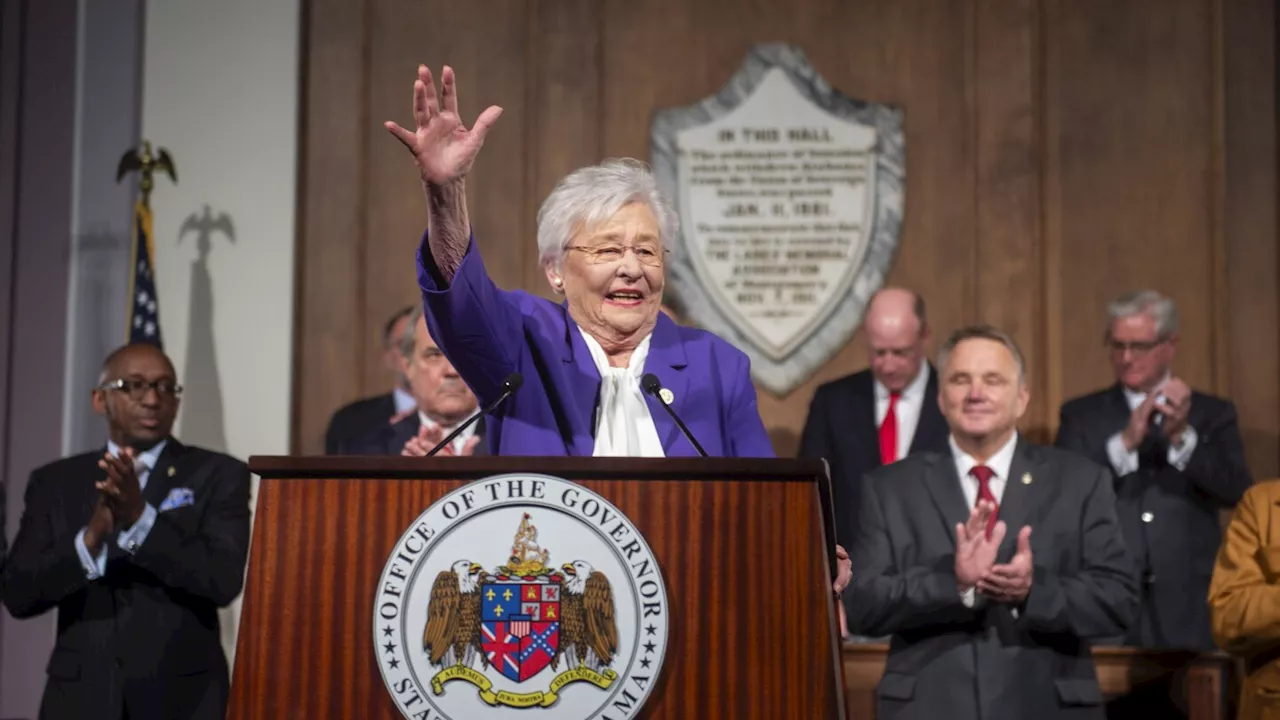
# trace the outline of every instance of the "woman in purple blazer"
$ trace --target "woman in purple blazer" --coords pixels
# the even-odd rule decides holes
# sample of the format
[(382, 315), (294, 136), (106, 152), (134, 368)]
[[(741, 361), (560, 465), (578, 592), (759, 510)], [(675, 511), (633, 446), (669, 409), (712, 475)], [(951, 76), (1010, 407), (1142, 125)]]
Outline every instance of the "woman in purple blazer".
[(483, 112), (469, 131), (459, 120), (454, 72), (445, 66), (439, 99), (429, 69), (420, 65), (414, 88), (415, 133), (387, 121), (386, 128), (414, 154), (428, 204), (428, 228), (417, 253), (417, 272), (431, 334), (485, 407), (502, 396), (506, 379), (518, 372), (524, 382), (488, 419), (487, 431), (493, 455), (688, 456), (699, 454), (660, 403), (665, 399), (710, 456), (771, 457), (775, 455), (761, 420), (746, 355), (712, 333), (675, 324), (661, 311), (667, 257), (678, 221), (645, 165), (632, 160), (612, 161), (572, 172), (555, 187), (538, 214), (538, 247), (546, 278), (565, 302), (558, 304), (522, 291), (503, 291), (495, 286), (486, 271), (469, 221), (464, 182), (487, 133), (503, 111), (493, 106)]
[[(443, 68), (441, 99), (428, 69), (420, 65), (414, 87), (415, 133), (388, 121), (385, 127), (413, 153), (428, 203), (428, 228), (417, 253), (417, 270), (430, 333), (484, 406), (490, 406), (510, 389), (509, 378), (517, 372), (524, 381), (488, 419), (487, 433), (493, 455), (690, 456), (698, 452), (659, 403), (668, 402), (709, 456), (772, 457), (774, 453), (760, 417), (747, 356), (713, 334), (677, 325), (660, 311), (668, 250), (678, 222), (646, 167), (636, 161), (614, 161), (574, 171), (557, 185), (538, 213), (538, 244), (542, 265), (553, 290), (566, 298), (560, 305), (521, 291), (503, 292), (489, 279), (470, 229), (464, 183), (486, 135), (503, 110), (488, 107), (469, 131), (459, 120), (454, 72)], [(851, 579), (848, 555), (838, 546), (838, 575), (832, 586), (838, 596)]]

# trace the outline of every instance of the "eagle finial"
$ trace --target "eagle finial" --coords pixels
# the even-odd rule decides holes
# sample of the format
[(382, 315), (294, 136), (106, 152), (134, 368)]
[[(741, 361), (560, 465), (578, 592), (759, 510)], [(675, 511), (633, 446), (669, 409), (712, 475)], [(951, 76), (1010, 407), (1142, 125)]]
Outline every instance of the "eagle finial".
[(119, 162), (117, 170), (117, 182), (121, 181), (129, 172), (137, 171), (140, 176), (139, 187), (142, 194), (142, 205), (149, 209), (149, 198), (154, 185), (153, 176), (156, 171), (167, 173), (176, 184), (176, 166), (167, 149), (162, 147), (158, 149), (158, 156), (153, 156), (150, 141), (143, 140), (139, 148), (133, 148), (125, 152)]

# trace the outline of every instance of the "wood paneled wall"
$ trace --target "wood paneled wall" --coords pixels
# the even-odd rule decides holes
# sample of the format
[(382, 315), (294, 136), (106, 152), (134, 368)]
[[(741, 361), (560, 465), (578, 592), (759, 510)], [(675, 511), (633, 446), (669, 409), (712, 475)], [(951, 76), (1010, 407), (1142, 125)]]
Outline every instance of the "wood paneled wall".
[[(1105, 302), (1129, 288), (1156, 287), (1178, 300), (1183, 324), (1176, 371), (1194, 386), (1235, 398), (1253, 471), (1261, 478), (1280, 474), (1280, 261), (1277, 256), (1275, 8), (1269, 0), (587, 0), (487, 0), (470, 3), (388, 0), (310, 0), (305, 15), (294, 450), (318, 453), (327, 416), (346, 400), (386, 390), (376, 345), (383, 320), (398, 306), (418, 301), (412, 256), (426, 222), (422, 194), (411, 160), (380, 122), (409, 123), (415, 65), (455, 67), (466, 122), (491, 103), (505, 108), (468, 182), (471, 216), (487, 262), (499, 285), (548, 294), (536, 257), (534, 213), (559, 176), (608, 156), (649, 157), (648, 130), (653, 110), (695, 101), (721, 88), (754, 42), (783, 41), (801, 45), (819, 72), (843, 93), (904, 108), (908, 159), (905, 227), (889, 281), (917, 289), (927, 299), (935, 346), (954, 326), (989, 321), (1012, 332), (1028, 356), (1034, 393), (1024, 428), (1042, 441), (1052, 437), (1061, 401), (1112, 381), (1101, 342)], [(792, 454), (815, 385), (866, 366), (859, 335), (807, 384), (785, 399), (761, 393), (760, 406), (779, 453)]]

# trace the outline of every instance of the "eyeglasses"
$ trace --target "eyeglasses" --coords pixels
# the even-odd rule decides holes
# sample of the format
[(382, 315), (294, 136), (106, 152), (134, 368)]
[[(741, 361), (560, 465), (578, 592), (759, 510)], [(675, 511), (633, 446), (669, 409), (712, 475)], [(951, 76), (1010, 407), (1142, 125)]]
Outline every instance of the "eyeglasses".
[(123, 391), (132, 399), (136, 401), (145, 398), (148, 390), (154, 390), (160, 399), (170, 399), (181, 395), (183, 390), (182, 386), (172, 379), (162, 379), (150, 382), (138, 379), (119, 379), (101, 384), (98, 389), (104, 391)]
[(594, 264), (610, 264), (620, 261), (624, 258), (626, 250), (630, 249), (641, 264), (652, 267), (658, 267), (664, 263), (665, 254), (670, 251), (664, 248), (660, 251), (650, 246), (635, 246), (631, 247), (620, 245), (582, 246), (567, 246), (567, 249), (576, 250), (585, 254), (589, 263)]
[(1106, 339), (1104, 344), (1110, 352), (1116, 355), (1122, 355), (1127, 351), (1136, 357), (1144, 356), (1166, 341), (1165, 340), (1125, 342), (1111, 339)]

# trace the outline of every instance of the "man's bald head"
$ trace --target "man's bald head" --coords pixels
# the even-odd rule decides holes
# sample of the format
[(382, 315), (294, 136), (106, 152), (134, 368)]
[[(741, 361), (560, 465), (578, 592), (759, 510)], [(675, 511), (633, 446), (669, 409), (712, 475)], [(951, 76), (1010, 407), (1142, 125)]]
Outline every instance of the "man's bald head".
[(136, 361), (142, 358), (151, 358), (161, 363), (167, 368), (170, 375), (176, 378), (176, 373), (171, 361), (163, 351), (153, 343), (137, 342), (122, 346), (111, 352), (104, 360), (102, 364), (99, 379), (99, 384), (123, 376), (126, 368), (133, 365)]
[(929, 328), (926, 320), (924, 300), (916, 293), (904, 288), (886, 287), (874, 294), (869, 303), (864, 320), (864, 332), (867, 344), (870, 366), (876, 379), (892, 392), (902, 392), (918, 374), (925, 357), (925, 343), (929, 336)]
[(889, 327), (903, 324), (910, 325), (917, 331), (925, 326), (925, 307), (923, 299), (913, 291), (904, 288), (886, 287), (875, 293), (869, 302), (865, 322), (867, 326)]

